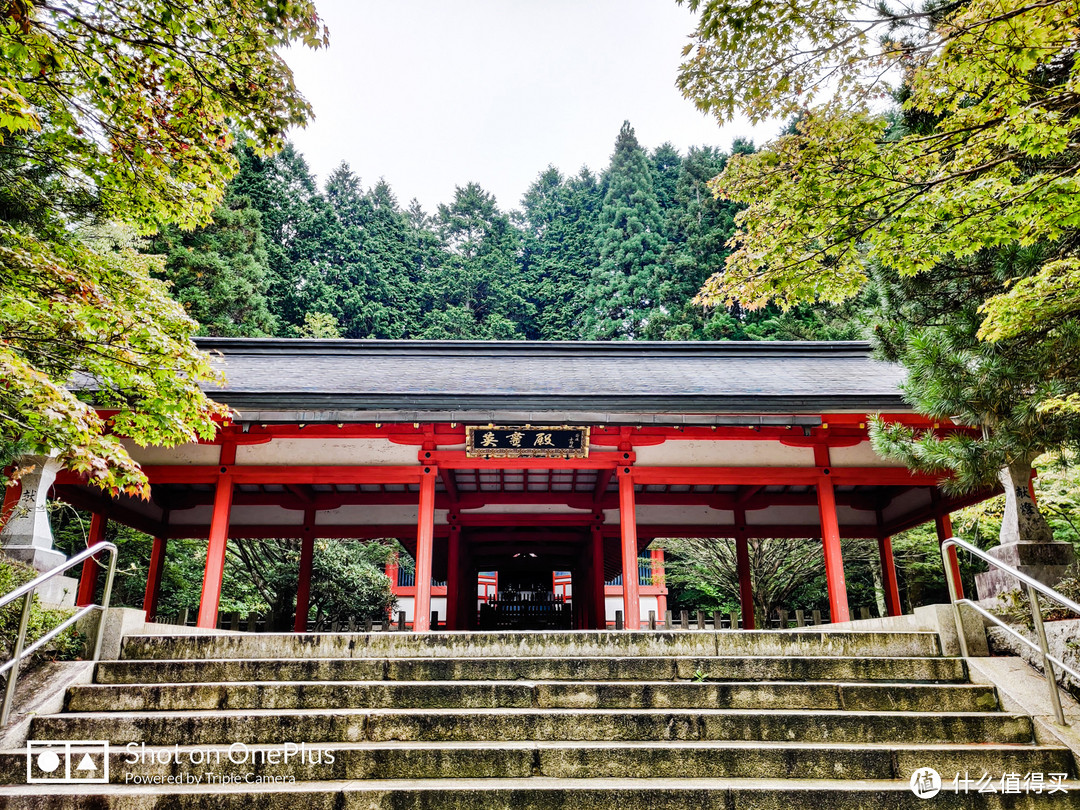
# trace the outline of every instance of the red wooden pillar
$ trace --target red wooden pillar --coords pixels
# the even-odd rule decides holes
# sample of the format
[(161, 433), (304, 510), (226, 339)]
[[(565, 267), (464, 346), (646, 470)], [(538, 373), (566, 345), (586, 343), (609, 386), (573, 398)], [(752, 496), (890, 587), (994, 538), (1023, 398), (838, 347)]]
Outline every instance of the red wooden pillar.
[(2, 507), (0, 507), (0, 528), (1, 530), (14, 510), (21, 496), (22, 487), (21, 483), (17, 482), (4, 488), (4, 494)]
[[(950, 513), (940, 511), (935, 517), (935, 526), (939, 546), (949, 539), (953, 537), (953, 532)], [(963, 587), (956, 550), (954, 546), (945, 554), (948, 558), (947, 563), (952, 570), (957, 589), (956, 598), (964, 598)]]
[(313, 562), (315, 509), (305, 509), (301, 554), (299, 563), (294, 631), (300, 633), (306, 632), (310, 606), (310, 599)]
[(666, 583), (664, 561), (664, 550), (661, 548), (657, 549), (653, 549), (650, 553), (652, 561), (653, 579), (654, 586), (661, 588), (662, 592), (657, 595), (657, 615), (658, 621), (662, 622), (665, 618), (667, 607), (667, 594), (663, 592), (666, 588)]
[(461, 608), (461, 593), (466, 583), (462, 582), (463, 577), (460, 542), (461, 529), (460, 525), (451, 525), (448, 543), (446, 614), (446, 630), (460, 630), (459, 619)]
[(831, 479), (823, 474), (818, 480), (817, 489), (827, 585), (829, 598), (831, 622), (845, 622), (849, 620), (849, 611), (847, 597), (839, 527), (834, 489)]
[(887, 614), (890, 617), (902, 615), (898, 583), (890, 536), (883, 536), (878, 539), (879, 555)]
[(472, 629), (477, 612), (478, 600), (478, 574), (462, 539), (460, 553), (459, 580), (460, 584), (459, 591), (457, 621), (457, 629), (464, 630)]
[(745, 509), (734, 509), (737, 575), (739, 579), (739, 588), (740, 606), (743, 624), (743, 629), (756, 629), (756, 620), (748, 543), (745, 524)]
[(620, 468), (619, 485), (623, 592), (624, 619), (626, 630), (640, 630), (638, 546), (637, 541), (635, 499), (634, 486), (629, 467)]
[(200, 628), (211, 629), (216, 628), (222, 583), (233, 491), (232, 475), (220, 474), (217, 482), (208, 541), (206, 564), (197, 623)]
[(604, 545), (602, 531), (600, 525), (594, 525), (591, 530), (591, 564), (590, 568), (592, 605), (595, 629), (603, 630), (607, 628), (604, 562)]
[(426, 632), (430, 630), (431, 591), (434, 526), (435, 481), (437, 470), (433, 467), (425, 467), (420, 484), (415, 572), (415, 590), (413, 628), (414, 632)]
[(156, 621), (156, 616), (160, 593), (161, 582), (167, 549), (167, 539), (163, 537), (155, 537), (153, 541), (143, 605), (146, 623)]
[[(98, 583), (101, 565), (97, 556), (85, 560), (82, 567), (76, 599), (76, 606), (80, 607), (93, 604)], [(95, 512), (92, 516), (88, 540), (88, 548), (105, 540), (107, 518), (102, 514)]]
[(587, 629), (591, 627), (594, 621), (592, 617), (594, 602), (592, 591), (591, 552), (590, 543), (585, 543), (578, 561), (573, 586), (573, 607), (575, 618), (579, 620), (579, 629)]

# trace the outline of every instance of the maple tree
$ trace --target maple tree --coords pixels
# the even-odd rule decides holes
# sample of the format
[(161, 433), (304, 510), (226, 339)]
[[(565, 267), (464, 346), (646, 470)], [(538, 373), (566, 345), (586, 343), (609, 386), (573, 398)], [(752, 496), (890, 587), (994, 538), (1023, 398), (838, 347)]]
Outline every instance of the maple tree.
[[(709, 279), (701, 298), (759, 306), (772, 299), (787, 305), (816, 298), (837, 301), (853, 296), (866, 282), (868, 264), (877, 262), (905, 276), (929, 270), (945, 259), (961, 260), (1010, 243), (1050, 245), (1037, 269), (984, 303), (981, 338), (996, 340), (1017, 335), (1049, 317), (1075, 313), (1080, 306), (1080, 256), (1075, 229), (1080, 223), (1080, 66), (1075, 57), (1080, 7), (1075, 0), (974, 0), (962, 3), (862, 3), (840, 0), (793, 4), (765, 0), (680, 0), (701, 14), (694, 42), (687, 46), (678, 84), (699, 107), (726, 121), (742, 110), (753, 121), (798, 115), (798, 128), (758, 153), (735, 156), (713, 183), (715, 193), (746, 204), (725, 270)], [(899, 121), (891, 101), (899, 100), (904, 120)]]
[(308, 0), (210, 0), (191, 5), (164, 0), (63, 1), (8, 0), (0, 4), (0, 400), (0, 443), (7, 452), (56, 453), (68, 468), (89, 474), (90, 481), (109, 490), (147, 495), (146, 479), (129, 457), (120, 438), (170, 445), (212, 435), (225, 410), (205, 396), (199, 385), (219, 379), (210, 359), (190, 342), (198, 326), (151, 275), (157, 260), (136, 253), (129, 233), (109, 225), (117, 223), (148, 233), (165, 224), (191, 227), (209, 222), (237, 165), (232, 132), (245, 132), (245, 140), (262, 151), (279, 147), (287, 127), (305, 122), (310, 112), (278, 50), (294, 41), (318, 48), (327, 34)]

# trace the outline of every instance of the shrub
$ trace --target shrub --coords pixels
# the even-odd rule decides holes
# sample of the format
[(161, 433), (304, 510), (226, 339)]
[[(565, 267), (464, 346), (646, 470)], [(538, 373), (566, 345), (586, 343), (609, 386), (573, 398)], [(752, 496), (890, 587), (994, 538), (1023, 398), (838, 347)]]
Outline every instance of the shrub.
[[(23, 667), (47, 660), (73, 660), (81, 656), (84, 646), (85, 637), (72, 626), (68, 628), (23, 663)], [(42, 606), (36, 593), (32, 602), (25, 643), (28, 646), (62, 623), (75, 612), (71, 609), (55, 609)], [(39, 574), (32, 567), (0, 553), (0, 595), (5, 595), (34, 579)], [(13, 652), (24, 600), (20, 599), (0, 609), (0, 649), (4, 661), (9, 660)]]

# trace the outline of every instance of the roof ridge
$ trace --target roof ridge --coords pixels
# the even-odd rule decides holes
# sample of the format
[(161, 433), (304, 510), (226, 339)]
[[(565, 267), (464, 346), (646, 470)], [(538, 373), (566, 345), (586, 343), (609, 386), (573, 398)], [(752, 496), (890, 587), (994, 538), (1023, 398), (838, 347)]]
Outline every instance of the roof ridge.
[(201, 337), (194, 340), (200, 348), (231, 354), (316, 354), (320, 355), (373, 354), (475, 355), (480, 354), (507, 355), (566, 356), (586, 354), (601, 355), (728, 355), (834, 355), (841, 354), (870, 355), (872, 348), (869, 341), (486, 341), (464, 340), (417, 340)]

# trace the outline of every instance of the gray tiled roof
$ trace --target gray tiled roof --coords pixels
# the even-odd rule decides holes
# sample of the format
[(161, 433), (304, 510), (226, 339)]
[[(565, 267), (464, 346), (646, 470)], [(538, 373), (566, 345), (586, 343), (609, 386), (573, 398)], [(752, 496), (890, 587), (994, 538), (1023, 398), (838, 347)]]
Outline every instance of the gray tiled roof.
[[(210, 338), (197, 341), (201, 347), (223, 353), (227, 387), (210, 393), (254, 421), (293, 418), (311, 421), (424, 418), (534, 417), (553, 412), (599, 417), (591, 421), (672, 421), (671, 416), (723, 414), (811, 414), (832, 411), (909, 410), (899, 396), (902, 368), (873, 359), (868, 344), (857, 342), (516, 342), (228, 339)], [(687, 417), (686, 422), (711, 421)], [(643, 420), (642, 415), (665, 417)]]

